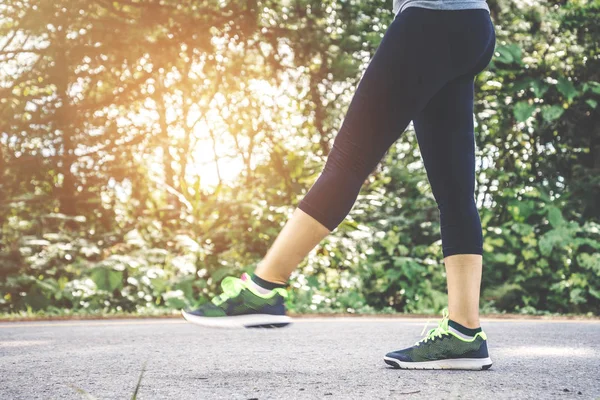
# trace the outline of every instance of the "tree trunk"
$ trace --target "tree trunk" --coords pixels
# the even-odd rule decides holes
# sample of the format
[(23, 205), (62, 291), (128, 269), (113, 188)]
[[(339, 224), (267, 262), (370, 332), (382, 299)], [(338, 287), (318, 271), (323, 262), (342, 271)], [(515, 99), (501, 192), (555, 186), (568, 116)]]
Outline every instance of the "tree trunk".
[(73, 137), (74, 131), (73, 116), (68, 92), (69, 88), (69, 65), (68, 63), (66, 37), (67, 29), (64, 25), (62, 31), (59, 31), (57, 41), (55, 63), (57, 93), (59, 97), (61, 104), (57, 111), (56, 126), (61, 135), (62, 141), (62, 151), (59, 159), (58, 170), (63, 177), (63, 182), (58, 192), (60, 212), (67, 215), (77, 215), (76, 196), (76, 179), (71, 170), (72, 165), (74, 158), (74, 148)]

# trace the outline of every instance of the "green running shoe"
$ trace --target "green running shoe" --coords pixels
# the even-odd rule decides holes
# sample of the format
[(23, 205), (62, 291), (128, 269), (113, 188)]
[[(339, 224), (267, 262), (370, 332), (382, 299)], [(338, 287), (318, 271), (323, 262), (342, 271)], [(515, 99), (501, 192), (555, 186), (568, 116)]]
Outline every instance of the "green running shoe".
[(416, 343), (411, 347), (386, 354), (384, 361), (395, 368), (408, 369), (453, 369), (482, 370), (489, 369), (492, 365), (487, 346), (487, 336), (483, 331), (479, 332), (472, 338), (465, 338), (458, 332), (448, 327), (448, 312), (444, 309), (443, 318), (438, 327), (430, 330), (426, 337)]
[(276, 288), (266, 294), (258, 293), (250, 284), (250, 277), (244, 273), (241, 278), (227, 277), (222, 281), (223, 294), (216, 297), (210, 302), (205, 304), (194, 310), (185, 310), (181, 312), (186, 321), (199, 325), (209, 327), (234, 328), (277, 328), (286, 326), (291, 323), (291, 318), (286, 316), (285, 303), (287, 296), (286, 290), (282, 288)]

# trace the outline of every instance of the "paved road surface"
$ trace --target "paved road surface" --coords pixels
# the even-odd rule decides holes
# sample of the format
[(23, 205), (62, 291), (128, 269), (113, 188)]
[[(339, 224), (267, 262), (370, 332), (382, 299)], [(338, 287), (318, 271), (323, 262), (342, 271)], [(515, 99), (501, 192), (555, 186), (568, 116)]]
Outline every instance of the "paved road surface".
[(98, 399), (130, 399), (143, 366), (148, 362), (137, 399), (426, 399), (600, 399), (600, 322), (483, 321), (494, 365), (490, 371), (407, 371), (388, 368), (381, 359), (385, 353), (418, 341), (426, 321), (410, 319), (341, 318), (337, 319), (298, 319), (292, 327), (276, 330), (210, 330), (185, 323), (178, 319), (13, 323), (0, 323), (0, 399), (85, 399), (87, 395), (76, 392), (78, 387)]

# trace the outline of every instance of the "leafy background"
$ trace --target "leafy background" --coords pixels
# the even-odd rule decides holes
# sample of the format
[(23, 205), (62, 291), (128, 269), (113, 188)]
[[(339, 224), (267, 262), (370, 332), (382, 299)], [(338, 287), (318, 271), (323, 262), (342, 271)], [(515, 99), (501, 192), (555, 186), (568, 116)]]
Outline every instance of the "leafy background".
[[(392, 18), (390, 1), (288, 1), (61, 0), (5, 0), (0, 8), (0, 312), (14, 314), (159, 313), (210, 300), (224, 276), (252, 270), (320, 171), (358, 80)], [(488, 0), (498, 35), (495, 59), (476, 80), (477, 199), (481, 214), (485, 240), (482, 310), (488, 312), (555, 313), (600, 313), (600, 1)], [(290, 310), (297, 312), (437, 312), (447, 303), (437, 209), (430, 191), (413, 132), (409, 129), (368, 179), (349, 218), (306, 259), (291, 279)]]

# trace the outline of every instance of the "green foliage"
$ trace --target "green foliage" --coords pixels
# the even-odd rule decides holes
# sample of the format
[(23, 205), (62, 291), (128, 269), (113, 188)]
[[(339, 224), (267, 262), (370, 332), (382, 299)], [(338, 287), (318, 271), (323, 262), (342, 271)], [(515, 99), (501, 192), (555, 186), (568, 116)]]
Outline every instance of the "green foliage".
[(522, 50), (518, 45), (513, 43), (509, 45), (503, 45), (497, 46), (496, 50), (497, 54), (494, 60), (497, 63), (507, 64), (508, 65), (515, 64), (519, 65), (522, 64)]
[[(549, 310), (556, 312), (595, 312), (598, 303), (597, 288), (600, 283), (599, 275), (595, 272), (600, 266), (598, 257), (600, 246), (600, 224), (589, 222), (582, 224), (564, 219), (559, 207), (551, 203), (542, 191), (532, 191), (523, 202), (529, 203), (528, 212), (524, 213), (517, 207), (512, 209), (513, 220), (506, 221), (501, 227), (487, 228), (484, 246), (484, 263), (489, 271), (484, 277), (484, 299), (497, 309), (509, 311), (526, 309)], [(496, 283), (503, 282), (502, 286)]]
[[(225, 2), (128, 1), (88, 2), (77, 0), (6, 0), (0, 7), (0, 258), (0, 311), (11, 313), (145, 313), (198, 305), (212, 298), (224, 276), (253, 270), (277, 235), (291, 212), (318, 176), (353, 90), (393, 16), (379, 1)], [(595, 1), (560, 2), (489, 0), (498, 34), (495, 59), (476, 79), (477, 198), (484, 231), (483, 309), (492, 311), (597, 313), (600, 308), (600, 75), (600, 5)], [(298, 312), (437, 312), (447, 303), (437, 210), (412, 131), (405, 133), (365, 185), (349, 218), (308, 256), (293, 277), (289, 309)]]

